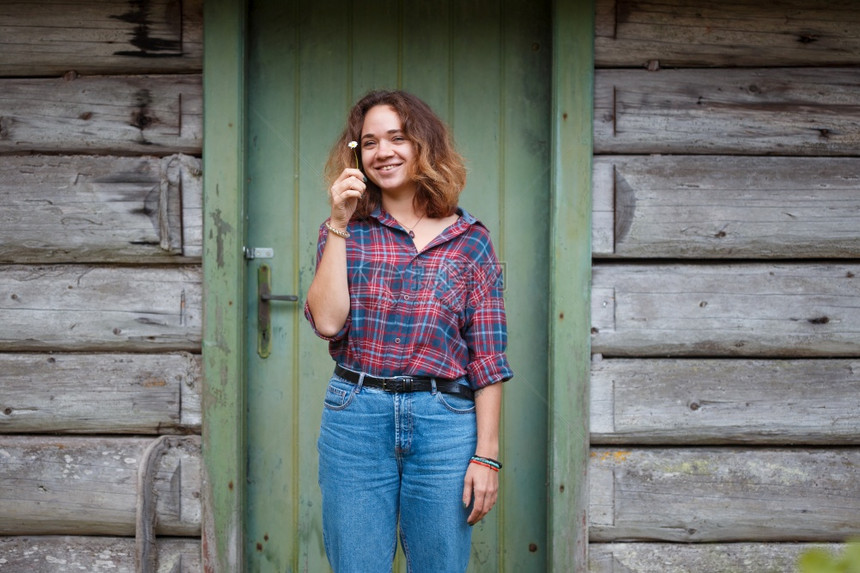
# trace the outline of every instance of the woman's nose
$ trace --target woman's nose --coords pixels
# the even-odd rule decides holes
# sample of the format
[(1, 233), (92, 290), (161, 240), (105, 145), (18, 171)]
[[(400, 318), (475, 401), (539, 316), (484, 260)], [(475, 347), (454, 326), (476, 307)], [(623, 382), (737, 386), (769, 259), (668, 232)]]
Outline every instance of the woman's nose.
[(380, 140), (377, 153), (379, 156), (386, 157), (392, 154), (392, 147), (390, 143), (384, 140)]

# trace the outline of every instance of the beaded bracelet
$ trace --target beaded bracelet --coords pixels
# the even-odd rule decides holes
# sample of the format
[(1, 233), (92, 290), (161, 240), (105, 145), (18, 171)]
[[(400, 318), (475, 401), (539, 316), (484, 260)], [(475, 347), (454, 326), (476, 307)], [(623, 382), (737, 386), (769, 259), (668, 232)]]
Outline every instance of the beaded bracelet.
[(487, 467), (497, 472), (502, 468), (502, 464), (496, 460), (489, 458), (482, 457), (475, 455), (470, 458), (470, 463), (474, 463), (482, 466)]
[(352, 235), (347, 231), (338, 229), (334, 227), (326, 220), (325, 226), (330, 232), (336, 235), (345, 239), (349, 238)]

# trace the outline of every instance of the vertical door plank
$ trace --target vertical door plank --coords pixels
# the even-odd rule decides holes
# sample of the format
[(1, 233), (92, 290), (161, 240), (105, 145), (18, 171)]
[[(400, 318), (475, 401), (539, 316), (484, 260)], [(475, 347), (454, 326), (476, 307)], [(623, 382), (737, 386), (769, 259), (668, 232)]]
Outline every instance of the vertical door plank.
[(503, 31), (501, 93), (501, 151), (499, 172), (502, 178), (500, 192), (504, 192), (498, 248), (505, 275), (505, 293), (509, 333), (508, 357), (515, 372), (515, 378), (506, 385), (502, 428), (504, 464), (499, 504), (501, 571), (544, 571), (547, 556), (546, 531), (546, 468), (547, 364), (546, 360), (549, 246), (549, 144), (550, 84), (535, 79), (550, 77), (550, 2), (527, 3), (508, 0), (503, 3), (501, 27)]
[[(460, 201), (461, 206), (481, 220), (490, 230), (497, 253), (504, 260), (504, 239), (500, 229), (504, 200), (504, 191), (500, 166), (503, 124), (501, 112), (503, 74), (500, 50), (502, 44), (501, 15), (501, 2), (497, 0), (479, 0), (471, 2), (456, 2), (452, 7), (452, 47), (451, 80), (453, 112), (449, 119), (458, 148), (465, 158), (468, 171), (467, 184)], [(472, 563), (481, 563), (488, 570), (499, 570), (500, 530), (499, 510), (474, 527), (472, 547)]]
[[(305, 294), (314, 274), (316, 247), (319, 225), (331, 214), (322, 170), (331, 146), (345, 124), (346, 114), (356, 97), (351, 88), (349, 48), (350, 26), (349, 15), (342, 2), (328, 0), (324, 2), (304, 2), (300, 18), (299, 103), (296, 132), (301, 162), (298, 167), (299, 201), (295, 215), (301, 241), (307, 241), (309, 249), (300, 252), (298, 261), (302, 264), (300, 294)], [(296, 349), (301, 371), (295, 372), (297, 401), (291, 416), (298, 442), (292, 463), (298, 489), (300, 550), (301, 566), (307, 571), (322, 570), (328, 565), (322, 549), (321, 497), (317, 480), (318, 460), (316, 445), (324, 392), (333, 367), (326, 343), (316, 337), (302, 316), (297, 318)], [(365, 42), (376, 35), (367, 32), (354, 40)]]
[(553, 57), (552, 160), (552, 177), (549, 334), (549, 363), (550, 405), (548, 409), (550, 451), (549, 456), (549, 550), (548, 569), (554, 571), (570, 570), (583, 571), (587, 566), (587, 526), (588, 406), (590, 343), (588, 336), (589, 323), (591, 259), (590, 252), (593, 134), (593, 57), (594, 5), (592, 0), (558, 0), (553, 6)]
[(489, 228), (498, 249), (503, 249), (499, 225), (504, 193), (499, 166), (500, 160), (502, 117), (500, 113), (503, 97), (501, 82), (503, 75), (500, 52), (502, 42), (500, 24), (500, 3), (496, 0), (483, 0), (475, 2), (457, 2), (453, 8), (453, 58), (451, 76), (453, 112), (449, 120), (460, 151), (466, 159), (468, 176), (466, 188), (461, 198), (461, 205), (476, 216)]
[(447, 121), (451, 119), (451, 88), (452, 36), (452, 17), (451, 0), (447, 2), (403, 2), (402, 63), (401, 70), (403, 88), (421, 97), (442, 118)]
[[(394, 89), (400, 85), (401, 39), (401, 13), (403, 9), (403, 2), (399, 0), (378, 0), (372, 3), (372, 9), (368, 9), (368, 4), (350, 2), (351, 18), (351, 27), (348, 33), (351, 43), (347, 61), (351, 68), (351, 100), (354, 101), (370, 90), (377, 89)], [(383, 37), (387, 41), (379, 41)]]
[(204, 116), (207, 146), (203, 149), (205, 206), (204, 219), (209, 226), (203, 251), (204, 295), (206, 301), (203, 340), (204, 362), (204, 408), (203, 439), (205, 468), (202, 503), (206, 509), (203, 527), (204, 568), (208, 571), (240, 571), (244, 565), (243, 544), (243, 501), (245, 486), (244, 415), (244, 377), (243, 294), (241, 249), (244, 230), (242, 207), (244, 199), (244, 152), (245, 3), (222, 0), (206, 0), (205, 7), (204, 91), (207, 95)]
[(246, 565), (253, 571), (301, 570), (298, 550), (302, 545), (297, 527), (299, 506), (296, 472), (297, 427), (292, 422), (296, 409), (296, 384), (299, 377), (292, 375), (295, 362), (293, 342), (297, 321), (288, 319), (289, 314), (300, 314), (300, 303), (272, 303), (272, 355), (264, 360), (257, 355), (257, 271), (262, 264), (270, 266), (273, 294), (296, 294), (297, 283), (290, 243), (295, 237), (295, 168), (302, 158), (295, 133), (297, 64), (295, 56), (298, 44), (296, 25), (297, 6), (290, 3), (254, 2), (250, 4), (248, 73), (250, 84), (247, 100), (249, 138), (247, 200), (248, 219), (247, 246), (274, 249), (273, 259), (248, 261), (246, 274), (247, 310), (246, 333), (248, 381), (246, 391), (249, 415), (247, 421), (248, 480), (245, 513), (245, 537)]

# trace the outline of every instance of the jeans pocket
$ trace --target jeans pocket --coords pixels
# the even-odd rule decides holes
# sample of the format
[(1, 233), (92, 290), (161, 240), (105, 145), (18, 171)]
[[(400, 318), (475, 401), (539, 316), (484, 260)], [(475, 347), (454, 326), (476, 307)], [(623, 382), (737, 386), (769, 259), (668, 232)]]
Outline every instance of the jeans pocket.
[(342, 410), (348, 407), (353, 401), (355, 394), (355, 385), (344, 381), (338, 377), (333, 377), (330, 381), (325, 394), (324, 403), (325, 408), (332, 410)]
[(467, 414), (475, 412), (475, 405), (474, 401), (458, 395), (440, 392), (436, 392), (436, 400), (448, 410), (454, 413), (461, 414)]

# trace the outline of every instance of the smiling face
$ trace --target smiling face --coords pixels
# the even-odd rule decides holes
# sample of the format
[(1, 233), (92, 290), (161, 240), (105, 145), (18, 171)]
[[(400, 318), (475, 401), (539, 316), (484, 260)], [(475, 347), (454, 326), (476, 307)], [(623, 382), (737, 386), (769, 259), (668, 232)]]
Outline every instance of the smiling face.
[(414, 143), (403, 134), (402, 121), (398, 113), (389, 105), (378, 105), (367, 111), (364, 120), (360, 143), (363, 167), (368, 178), (379, 187), (384, 195), (394, 197), (406, 194), (414, 195), (417, 187), (413, 178), (417, 153)]

